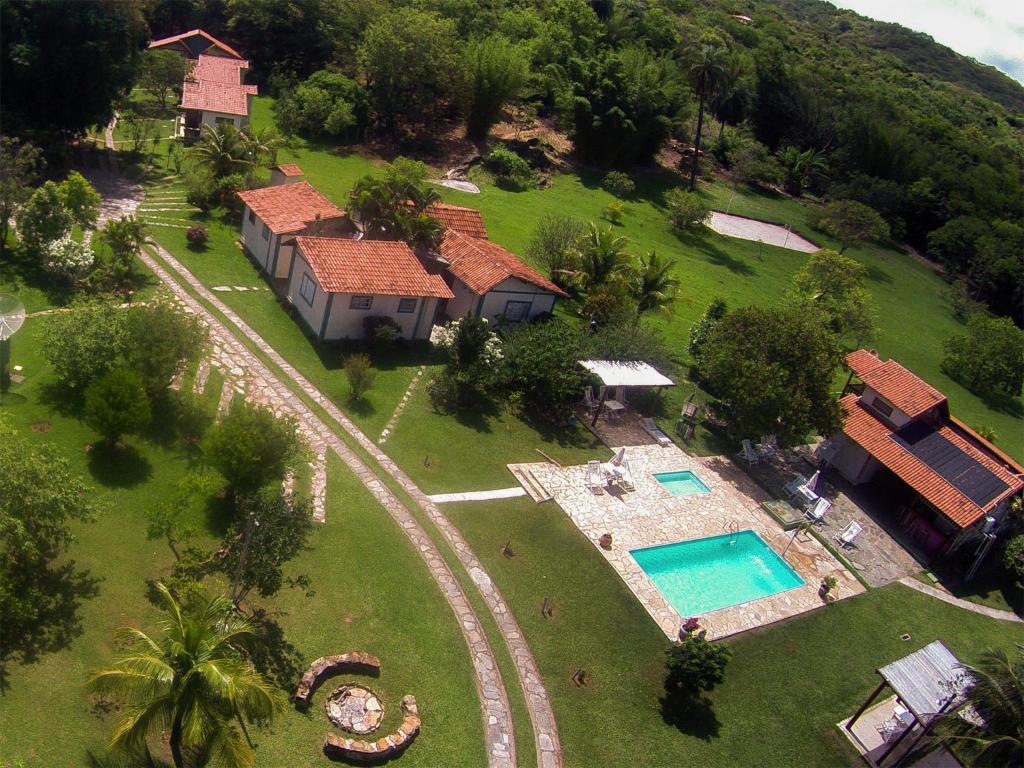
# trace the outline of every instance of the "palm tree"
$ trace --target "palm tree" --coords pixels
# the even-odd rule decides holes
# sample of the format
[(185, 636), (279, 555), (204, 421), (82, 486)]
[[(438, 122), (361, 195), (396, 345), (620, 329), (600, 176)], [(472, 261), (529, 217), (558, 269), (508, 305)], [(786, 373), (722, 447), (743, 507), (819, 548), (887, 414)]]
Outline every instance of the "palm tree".
[(822, 173), (825, 167), (824, 155), (820, 151), (813, 149), (801, 151), (797, 147), (789, 146), (779, 152), (779, 158), (785, 172), (784, 188), (787, 193), (796, 197), (801, 195), (807, 183), (815, 176)]
[(281, 138), (273, 128), (267, 127), (255, 131), (250, 126), (246, 126), (238, 134), (247, 157), (256, 167), (266, 161), (268, 165), (276, 164), (277, 152), (283, 142)]
[(208, 166), (217, 178), (238, 172), (247, 172), (256, 166), (256, 162), (251, 158), (250, 143), (241, 132), (230, 123), (213, 126), (204, 131), (202, 139), (191, 150), (199, 160)]
[(113, 255), (113, 266), (118, 278), (130, 278), (134, 276), (135, 257), (141, 253), (143, 246), (150, 242), (145, 223), (134, 216), (130, 215), (116, 220), (112, 219), (108, 221), (104, 228), (98, 233), (98, 237), (109, 246)]
[(935, 738), (941, 741), (947, 741), (956, 747), (960, 756), (967, 759), (967, 764), (1000, 768), (1024, 765), (1024, 643), (1016, 645), (1016, 658), (1012, 660), (1004, 650), (990, 650), (983, 653), (977, 666), (965, 667), (972, 677), (964, 705), (942, 716), (934, 730)]
[[(174, 767), (184, 767), (186, 751), (212, 757), (214, 763), (232, 768), (255, 765), (255, 753), (247, 741), (243, 716), (266, 721), (282, 706), (279, 692), (239, 654), (236, 646), (254, 636), (253, 624), (235, 612), (226, 597), (199, 598), (187, 606), (181, 605), (161, 582), (157, 586), (163, 598), (165, 617), (160, 623), (161, 635), (153, 637), (138, 629), (128, 628), (123, 632), (134, 647), (116, 660), (112, 667), (97, 672), (90, 682), (91, 689), (118, 697), (125, 704), (108, 748), (138, 754), (145, 750), (148, 738), (168, 729)], [(233, 719), (241, 725), (242, 733), (235, 727)]]
[(671, 272), (675, 262), (660, 257), (654, 250), (638, 259), (638, 266), (635, 271), (633, 291), (637, 301), (637, 315), (652, 311), (658, 311), (668, 315), (671, 303), (675, 300), (680, 280)]
[(691, 53), (688, 74), (699, 99), (698, 115), (693, 152), (693, 159), (689, 189), (695, 191), (705, 104), (725, 81), (729, 72), (728, 50), (722, 43), (709, 41), (703, 43)]
[(591, 221), (588, 231), (581, 239), (578, 247), (579, 265), (572, 275), (580, 290), (584, 293), (614, 280), (623, 279), (629, 266), (629, 258), (625, 252), (627, 241), (625, 237), (616, 235), (611, 227), (601, 230)]

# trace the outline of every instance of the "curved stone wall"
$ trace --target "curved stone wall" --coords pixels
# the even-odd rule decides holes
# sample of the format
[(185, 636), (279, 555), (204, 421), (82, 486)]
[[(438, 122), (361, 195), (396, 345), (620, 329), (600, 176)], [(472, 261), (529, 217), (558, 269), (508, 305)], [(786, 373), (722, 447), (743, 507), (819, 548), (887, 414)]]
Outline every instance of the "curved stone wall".
[(372, 742), (347, 738), (330, 732), (326, 737), (323, 748), (327, 757), (344, 759), (351, 762), (365, 764), (381, 762), (395, 757), (405, 750), (419, 733), (421, 724), (415, 697), (407, 694), (402, 700), (403, 722), (396, 732)]
[(323, 678), (339, 672), (349, 672), (367, 674), (375, 676), (379, 673), (380, 665), (380, 660), (376, 657), (357, 651), (353, 651), (345, 654), (323, 657), (319, 658), (311, 664), (303, 675), (293, 697), (296, 706), (300, 709), (307, 709), (312, 696)]

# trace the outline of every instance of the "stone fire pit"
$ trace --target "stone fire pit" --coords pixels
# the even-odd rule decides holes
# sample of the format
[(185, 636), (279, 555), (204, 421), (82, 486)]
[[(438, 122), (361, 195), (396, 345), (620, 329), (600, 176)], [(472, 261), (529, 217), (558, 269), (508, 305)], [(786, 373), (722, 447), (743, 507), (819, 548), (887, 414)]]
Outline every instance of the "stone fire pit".
[(347, 683), (335, 689), (326, 700), (325, 707), (328, 718), (334, 725), (351, 733), (362, 735), (371, 733), (379, 728), (383, 717), (383, 708), (376, 694), (367, 688), (353, 683)]

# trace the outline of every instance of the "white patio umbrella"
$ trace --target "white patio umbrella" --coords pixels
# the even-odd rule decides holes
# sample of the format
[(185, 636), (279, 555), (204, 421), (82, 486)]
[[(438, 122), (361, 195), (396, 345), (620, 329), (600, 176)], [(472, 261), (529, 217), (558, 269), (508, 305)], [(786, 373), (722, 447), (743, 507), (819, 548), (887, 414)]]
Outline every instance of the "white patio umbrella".
[(625, 448), (623, 447), (618, 450), (610, 461), (611, 465), (616, 467), (621, 466), (625, 458)]
[(816, 484), (820, 476), (820, 470), (817, 470), (812, 476), (804, 485), (804, 488), (812, 492), (816, 492)]

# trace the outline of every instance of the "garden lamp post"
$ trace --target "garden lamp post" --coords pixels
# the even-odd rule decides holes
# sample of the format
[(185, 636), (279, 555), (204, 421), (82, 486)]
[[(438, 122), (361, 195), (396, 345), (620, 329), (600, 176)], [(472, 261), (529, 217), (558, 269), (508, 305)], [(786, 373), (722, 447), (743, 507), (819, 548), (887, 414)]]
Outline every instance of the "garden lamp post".
[(14, 296), (10, 294), (0, 294), (0, 394), (4, 393), (9, 389), (11, 382), (9, 367), (10, 357), (10, 339), (21, 327), (25, 318), (25, 309), (23, 304)]

